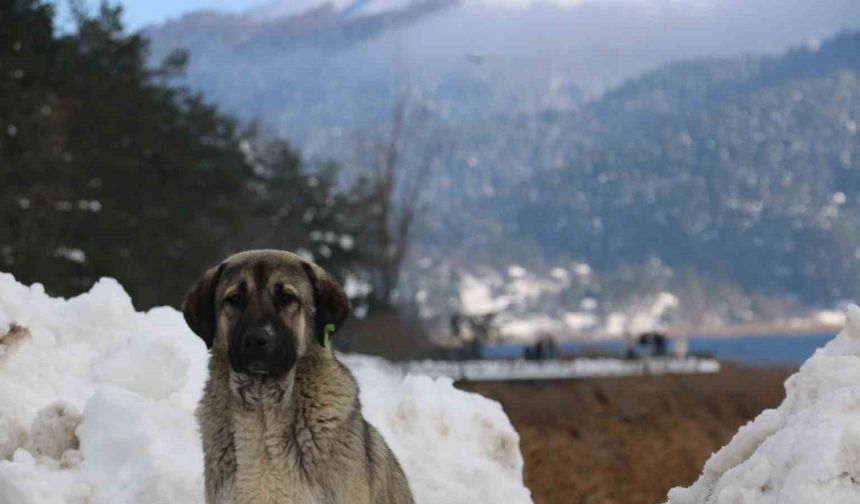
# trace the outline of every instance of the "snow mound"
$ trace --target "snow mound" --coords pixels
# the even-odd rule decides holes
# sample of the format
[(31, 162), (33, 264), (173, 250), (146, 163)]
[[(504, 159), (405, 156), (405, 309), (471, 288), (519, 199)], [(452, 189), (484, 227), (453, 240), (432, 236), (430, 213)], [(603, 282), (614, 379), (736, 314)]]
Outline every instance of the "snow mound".
[[(204, 345), (186, 326), (181, 314), (172, 308), (157, 308), (144, 313), (136, 312), (128, 295), (116, 281), (102, 278), (88, 293), (68, 300), (48, 296), (41, 285), (23, 286), (10, 275), (0, 273), (0, 504), (154, 504), (203, 503), (202, 453), (193, 412), (205, 382), (207, 355)], [(402, 464), (419, 504), (528, 503), (532, 500), (522, 481), (522, 463), (518, 436), (498, 403), (454, 388), (450, 380), (403, 375), (382, 360), (364, 356), (344, 356), (345, 363), (352, 368), (360, 384), (365, 417), (381, 431)]]
[(677, 488), (670, 491), (668, 504), (844, 504), (860, 502), (860, 308), (852, 305), (848, 310), (846, 327), (836, 338), (820, 349), (786, 383), (786, 398), (778, 408), (766, 411), (740, 429), (730, 443), (712, 456), (705, 465), (702, 476), (689, 488)]
[(342, 361), (350, 367), (361, 385), (361, 398), (366, 419), (380, 430), (403, 466), (418, 503), (458, 504), (531, 502), (529, 491), (522, 484), (523, 461), (519, 449), (519, 440), (500, 404), (477, 394), (460, 391), (454, 388), (452, 379), (409, 375), (402, 379), (393, 379), (402, 373), (379, 358), (358, 355), (342, 356)]

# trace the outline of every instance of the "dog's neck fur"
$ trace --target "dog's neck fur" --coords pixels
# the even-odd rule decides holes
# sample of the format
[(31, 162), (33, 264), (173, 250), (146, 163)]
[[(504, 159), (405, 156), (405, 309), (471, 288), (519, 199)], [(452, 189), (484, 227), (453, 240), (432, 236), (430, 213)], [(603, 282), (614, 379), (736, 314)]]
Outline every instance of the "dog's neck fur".
[[(304, 500), (302, 492), (312, 491), (319, 483), (316, 465), (328, 459), (338, 457), (338, 438), (348, 434), (341, 431), (351, 415), (360, 415), (355, 381), (334, 358), (330, 349), (318, 347), (299, 359), (293, 369), (282, 378), (276, 379), (232, 373), (227, 357), (214, 352), (210, 361), (210, 382), (216, 387), (229, 392), (222, 404), (211, 407), (226, 407), (230, 413), (222, 417), (232, 425), (226, 426), (233, 435), (228, 446), (224, 446), (225, 456), (233, 458), (235, 470), (232, 486), (241, 487), (248, 483), (260, 486), (261, 474), (271, 478), (275, 495), (268, 498), (263, 494), (258, 502), (288, 502)], [(260, 492), (270, 492), (263, 484)], [(281, 492), (293, 492), (282, 496)]]

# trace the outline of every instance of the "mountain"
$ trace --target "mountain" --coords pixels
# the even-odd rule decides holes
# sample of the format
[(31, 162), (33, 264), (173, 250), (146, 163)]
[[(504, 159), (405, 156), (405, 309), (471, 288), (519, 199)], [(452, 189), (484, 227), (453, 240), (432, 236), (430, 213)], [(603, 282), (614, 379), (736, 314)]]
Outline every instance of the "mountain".
[[(669, 62), (698, 57), (729, 56), (750, 52), (776, 54), (804, 40), (820, 40), (845, 27), (860, 27), (860, 4), (853, 0), (589, 0), (578, 1), (484, 0), (417, 0), (335, 1), (278, 1), (239, 15), (199, 11), (145, 30), (152, 42), (152, 60), (161, 61), (172, 49), (185, 48), (192, 56), (186, 81), (231, 111), (292, 139), (309, 155), (344, 159), (358, 131), (364, 132), (390, 120), (391, 110), (399, 94), (409, 93), (432, 110), (447, 129), (457, 129), (466, 121), (495, 126), (492, 136), (512, 121), (499, 119), (537, 110), (565, 111), (585, 97), (595, 97), (630, 78)], [(463, 151), (474, 149), (470, 142), (464, 142)]]
[(565, 125), (566, 156), (560, 169), (539, 171), (486, 206), (508, 226), (505, 234), (537, 242), (548, 256), (576, 253), (598, 270), (609, 270), (653, 256), (674, 268), (691, 268), (713, 278), (729, 278), (748, 290), (794, 294), (807, 303), (825, 303), (860, 294), (860, 143), (857, 136), (860, 117), (860, 32), (842, 34), (818, 46), (793, 50), (781, 57), (698, 61), (672, 65), (631, 81), (578, 111), (577, 118)]
[[(287, 136), (312, 158), (334, 159), (358, 174), (366, 161), (355, 154), (385, 140), (397, 101), (408, 103), (410, 129), (401, 161), (410, 170), (431, 158), (439, 165), (424, 195), (431, 202), (419, 223), (414, 258), (470, 267), (487, 263), (503, 270), (514, 261), (548, 265), (579, 260), (603, 275), (644, 264), (660, 264), (659, 270), (727, 283), (747, 293), (761, 293), (806, 304), (829, 305), (843, 298), (860, 295), (860, 210), (856, 131), (860, 115), (859, 34), (839, 28), (860, 26), (860, 4), (852, 0), (717, 0), (705, 2), (580, 2), (570, 6), (540, 2), (514, 8), (508, 3), (436, 0), (419, 2), (299, 4), (303, 10), (279, 10), (282, 3), (242, 14), (197, 13), (148, 29), (154, 61), (181, 47), (192, 53), (187, 82), (232, 111), (274, 134)], [(632, 292), (640, 287), (621, 278), (611, 290)], [(609, 295), (592, 288), (587, 296)]]

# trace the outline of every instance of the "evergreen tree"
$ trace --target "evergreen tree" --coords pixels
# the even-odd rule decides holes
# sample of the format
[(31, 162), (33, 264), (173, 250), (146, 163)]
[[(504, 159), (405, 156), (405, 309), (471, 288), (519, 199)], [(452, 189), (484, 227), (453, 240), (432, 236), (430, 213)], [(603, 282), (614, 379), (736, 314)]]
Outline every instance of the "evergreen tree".
[(128, 34), (123, 29), (120, 8), (103, 4), (95, 15), (75, 11), (77, 30), (59, 37), (53, 30), (53, 12), (49, 4), (36, 0), (16, 0), (0, 8), (0, 208), (0, 267), (24, 282), (44, 281), (52, 293), (68, 295), (86, 290), (101, 276), (118, 277), (141, 307), (179, 303), (186, 288), (202, 269), (231, 252), (263, 245), (311, 250), (317, 260), (343, 270), (360, 256), (350, 240), (356, 222), (345, 217), (349, 199), (336, 190), (336, 166), (327, 166), (310, 175), (300, 156), (284, 142), (274, 141), (255, 157), (251, 144), (264, 144), (254, 133), (186, 88), (170, 83), (183, 69), (187, 56), (176, 52), (155, 69), (147, 66), (147, 41), (140, 33)]

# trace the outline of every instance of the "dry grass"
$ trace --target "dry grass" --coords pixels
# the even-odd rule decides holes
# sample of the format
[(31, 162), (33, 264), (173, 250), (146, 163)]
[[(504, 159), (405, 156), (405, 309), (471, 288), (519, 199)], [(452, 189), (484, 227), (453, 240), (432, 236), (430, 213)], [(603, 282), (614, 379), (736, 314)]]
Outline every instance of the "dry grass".
[(525, 460), (525, 482), (533, 492), (535, 504), (653, 504), (664, 502), (668, 490), (674, 486), (689, 485), (697, 478), (705, 461), (711, 453), (728, 442), (739, 427), (765, 409), (778, 405), (784, 396), (783, 382), (792, 371), (787, 369), (759, 369), (729, 365), (718, 375), (653, 377), (531, 382), (474, 382), (457, 384), (464, 389), (477, 392), (501, 402), (521, 436), (521, 447)]

